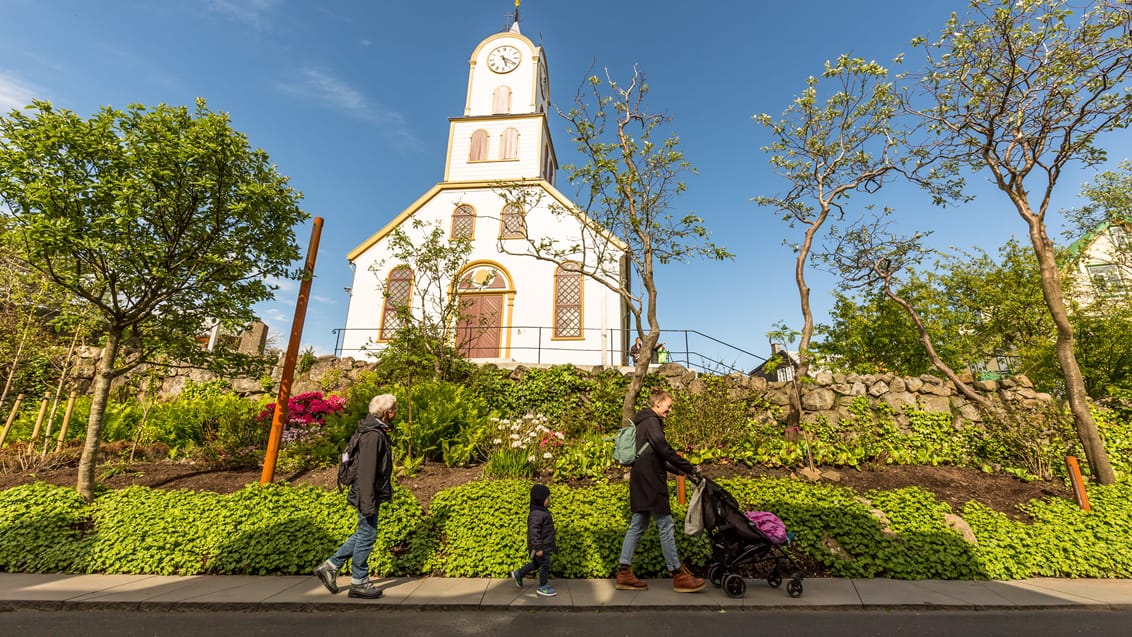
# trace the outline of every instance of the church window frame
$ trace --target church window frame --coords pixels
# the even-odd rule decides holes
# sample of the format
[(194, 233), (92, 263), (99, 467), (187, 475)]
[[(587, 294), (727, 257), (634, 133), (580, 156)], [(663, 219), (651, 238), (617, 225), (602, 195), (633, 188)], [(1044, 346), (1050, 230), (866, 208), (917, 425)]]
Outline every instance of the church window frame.
[(522, 207), (515, 203), (509, 203), (503, 206), (500, 216), (500, 239), (523, 239), (527, 237), (527, 230), (525, 222), (525, 213)]
[(470, 137), (469, 162), (489, 161), (489, 142), (490, 136), (487, 130), (483, 129), (478, 129), (473, 131)]
[(379, 342), (388, 342), (403, 325), (399, 310), (407, 310), (411, 304), (414, 274), (411, 268), (407, 265), (402, 264), (393, 268), (386, 277), (386, 282), (383, 292), (383, 301), (381, 325), (378, 337)]
[(584, 340), (584, 281), (581, 263), (569, 261), (561, 264), (556, 268), (554, 276), (554, 300), (553, 315), (554, 319), (553, 340)]
[(495, 115), (511, 114), (512, 104), (512, 93), (511, 88), (507, 85), (500, 85), (493, 90), (492, 111)]
[(519, 148), (519, 130), (513, 127), (506, 127), (500, 134), (499, 160), (517, 160)]
[(470, 204), (462, 203), (455, 207), (453, 211), (450, 234), (451, 240), (473, 240), (474, 238), (476, 215), (475, 209)]

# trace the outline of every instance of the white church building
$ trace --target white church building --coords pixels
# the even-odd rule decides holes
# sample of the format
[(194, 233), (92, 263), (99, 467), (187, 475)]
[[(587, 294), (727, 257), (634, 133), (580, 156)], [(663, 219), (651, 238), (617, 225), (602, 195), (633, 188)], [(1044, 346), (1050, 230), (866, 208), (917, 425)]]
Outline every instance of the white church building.
[[(582, 273), (601, 268), (607, 281), (630, 281), (623, 243), (596, 227), (555, 185), (558, 165), (547, 119), (550, 106), (549, 77), (545, 52), (519, 31), (518, 15), (509, 30), (484, 38), (471, 54), (464, 115), (451, 118), (444, 178), (346, 256), (354, 272), (345, 327), (339, 340), (339, 355), (361, 359), (381, 350), (398, 327), (398, 306), (419, 314), (431, 305), (413, 296), (423, 294), (412, 265), (396, 261), (389, 240), (398, 230), (417, 244), (439, 226), (449, 241), (470, 241), (471, 254), (454, 278), (441, 286), (450, 299), (458, 299), (459, 316), (452, 332), (453, 345), (472, 361), (592, 365), (624, 365), (628, 343), (628, 310), (619, 292)], [(547, 253), (546, 247), (557, 248), (555, 260), (534, 257), (533, 252)], [(523, 197), (512, 195), (521, 184)]]

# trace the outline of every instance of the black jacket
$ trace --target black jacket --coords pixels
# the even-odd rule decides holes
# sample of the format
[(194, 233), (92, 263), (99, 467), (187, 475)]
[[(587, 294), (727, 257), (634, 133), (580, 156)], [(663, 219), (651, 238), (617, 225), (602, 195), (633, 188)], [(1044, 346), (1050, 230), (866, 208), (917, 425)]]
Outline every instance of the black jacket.
[(357, 476), (348, 493), (347, 501), (364, 515), (369, 516), (376, 514), (380, 503), (393, 501), (392, 483), (393, 465), (390, 445), (387, 433), (391, 428), (389, 424), (372, 415), (368, 415), (357, 423), (357, 432), (363, 434), (359, 443), (358, 470)]
[(632, 419), (636, 426), (636, 441), (638, 450), (648, 441), (649, 447), (632, 465), (630, 475), (630, 510), (635, 513), (648, 513), (671, 514), (667, 480), (667, 472), (685, 475), (693, 474), (696, 468), (680, 455), (668, 444), (663, 432), (664, 422), (650, 407), (638, 412)]
[(556, 533), (552, 515), (546, 507), (532, 504), (528, 517), (527, 526), (527, 547), (529, 552), (542, 551), (546, 553), (553, 553), (557, 551), (556, 542)]

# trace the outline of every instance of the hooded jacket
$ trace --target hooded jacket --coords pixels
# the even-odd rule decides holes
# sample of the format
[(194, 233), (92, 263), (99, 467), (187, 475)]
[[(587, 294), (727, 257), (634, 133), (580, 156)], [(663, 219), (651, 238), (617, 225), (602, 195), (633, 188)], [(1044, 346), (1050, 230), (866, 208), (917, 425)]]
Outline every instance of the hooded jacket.
[(391, 430), (391, 426), (372, 414), (368, 415), (358, 422), (356, 431), (362, 434), (359, 444), (358, 469), (357, 478), (351, 486), (347, 496), (348, 503), (356, 508), (365, 516), (376, 515), (380, 503), (393, 501), (392, 482), (393, 465), (390, 445), (387, 432)]
[(630, 510), (634, 513), (646, 513), (671, 514), (667, 478), (668, 472), (689, 476), (695, 472), (695, 467), (672, 448), (667, 441), (663, 432), (664, 422), (651, 408), (645, 408), (634, 416), (633, 421), (636, 425), (636, 441), (638, 450), (647, 442), (650, 446), (632, 465), (630, 473)]
[(540, 550), (546, 553), (556, 553), (556, 533), (552, 516), (548, 509), (543, 504), (549, 495), (549, 490), (545, 485), (537, 484), (532, 487), (530, 509), (527, 522), (527, 547), (529, 552), (533, 553)]

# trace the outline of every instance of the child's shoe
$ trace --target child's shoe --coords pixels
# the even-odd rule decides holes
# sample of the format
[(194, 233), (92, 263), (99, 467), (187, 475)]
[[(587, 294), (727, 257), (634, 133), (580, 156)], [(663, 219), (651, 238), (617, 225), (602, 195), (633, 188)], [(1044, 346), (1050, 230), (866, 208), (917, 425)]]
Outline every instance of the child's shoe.
[(537, 588), (537, 593), (541, 596), (552, 597), (558, 595), (555, 589), (548, 585), (544, 585)]
[(512, 571), (510, 574), (517, 587), (522, 588), (524, 585), (522, 577), (521, 578), (517, 571)]

